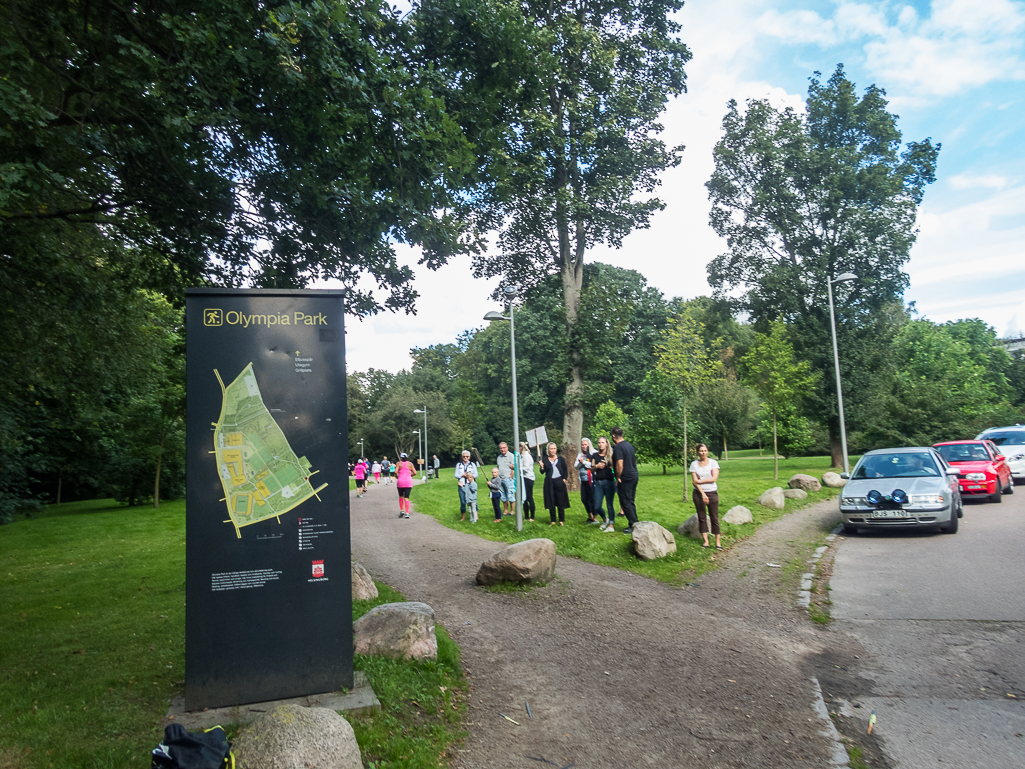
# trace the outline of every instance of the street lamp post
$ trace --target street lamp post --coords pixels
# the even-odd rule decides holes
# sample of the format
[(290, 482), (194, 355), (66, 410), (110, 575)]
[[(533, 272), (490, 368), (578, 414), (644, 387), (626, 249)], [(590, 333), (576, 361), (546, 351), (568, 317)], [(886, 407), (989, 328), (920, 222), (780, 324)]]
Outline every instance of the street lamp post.
[(507, 305), (509, 313), (508, 317), (494, 311), (489, 311), (483, 318), (488, 321), (508, 320), (510, 324), (511, 358), (511, 378), (513, 421), (514, 438), (513, 447), (515, 454), (515, 519), (517, 531), (522, 531), (523, 525), (523, 518), (522, 503), (523, 497), (522, 468), (519, 453), (518, 403), (517, 394), (516, 363), (513, 302), (517, 295), (516, 289), (508, 286), (505, 291)]
[(832, 286), (835, 283), (857, 280), (857, 276), (852, 273), (844, 273), (836, 278), (827, 280), (827, 288), (830, 312), (830, 318), (836, 383), (838, 400), (838, 408), (843, 465), (844, 473), (848, 475), (850, 471), (847, 447), (843, 401), (839, 361)]
[(427, 415), (426, 404), (423, 409), (418, 409), (414, 410), (414, 413), (423, 413), (424, 417), (423, 438), (423, 453), (420, 455), (423, 461), (422, 470), (422, 479), (425, 484), (427, 481), (427, 476), (426, 472), (427, 464)]
[(361, 448), (360, 453), (360, 459), (362, 459), (364, 455), (364, 439), (360, 439), (358, 442)]
[(422, 457), (421, 440), (421, 430), (415, 430), (411, 432), (418, 435), (418, 450), (420, 457)]

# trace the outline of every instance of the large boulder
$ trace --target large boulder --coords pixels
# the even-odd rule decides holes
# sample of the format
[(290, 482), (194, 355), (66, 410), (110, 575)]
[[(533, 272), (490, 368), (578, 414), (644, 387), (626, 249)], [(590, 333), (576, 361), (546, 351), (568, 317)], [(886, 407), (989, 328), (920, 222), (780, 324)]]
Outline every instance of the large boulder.
[(782, 487), (774, 487), (767, 490), (759, 497), (758, 502), (761, 506), (773, 509), (779, 509), (781, 510), (785, 508), (785, 499)]
[(829, 471), (825, 473), (821, 476), (822, 485), (831, 488), (842, 488), (847, 484), (847, 480), (840, 477), (841, 476), (837, 473)]
[(788, 499), (793, 499), (800, 500), (807, 499), (808, 495), (807, 492), (799, 488), (790, 488), (783, 490), (784, 497)]
[(655, 560), (677, 552), (677, 546), (673, 534), (657, 523), (650, 521), (637, 522), (632, 527), (632, 539), (637, 555), (643, 560)]
[(372, 609), (353, 624), (355, 654), (376, 655), (402, 659), (437, 659), (437, 641), (435, 629), (435, 614), (433, 608), (422, 602), (399, 602), (380, 605)]
[(753, 516), (750, 510), (742, 506), (735, 506), (728, 511), (722, 518), (723, 522), (735, 525), (741, 525), (753, 523)]
[[(702, 539), (699, 529), (698, 515), (695, 513), (678, 526), (677, 533), (688, 537)], [(710, 520), (706, 514), (706, 530), (710, 530)]]
[(544, 584), (554, 579), (556, 564), (556, 547), (554, 542), (548, 539), (538, 538), (513, 544), (495, 553), (487, 560), (482, 563), (476, 575), (476, 584), (486, 586), (492, 586), (505, 583), (530, 584)]
[(238, 769), (307, 769), (311, 767), (326, 769), (362, 769), (361, 754), (351, 725), (336, 712), (327, 708), (307, 708), (294, 704), (282, 704), (243, 730), (234, 741), (232, 748)]
[(821, 490), (821, 485), (819, 481), (812, 476), (805, 474), (796, 474), (789, 479), (788, 484), (789, 488), (794, 489), (801, 489), (805, 491), (817, 491)]
[(356, 562), (352, 562), (351, 567), (352, 589), (352, 600), (371, 600), (379, 597), (379, 592), (373, 580), (365, 568), (360, 564)]

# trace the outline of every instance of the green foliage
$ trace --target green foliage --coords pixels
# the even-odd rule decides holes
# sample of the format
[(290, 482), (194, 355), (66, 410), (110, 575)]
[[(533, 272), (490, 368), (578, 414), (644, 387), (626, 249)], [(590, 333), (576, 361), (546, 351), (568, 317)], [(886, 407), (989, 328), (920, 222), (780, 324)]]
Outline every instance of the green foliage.
[(603, 436), (610, 439), (612, 427), (620, 426), (626, 432), (631, 430), (628, 417), (613, 401), (609, 400), (599, 406), (589, 427), (589, 431), (594, 441)]
[(728, 460), (729, 446), (740, 446), (746, 441), (751, 430), (752, 416), (755, 410), (755, 398), (753, 393), (731, 377), (711, 381), (701, 387), (694, 403), (694, 412), (698, 430), (707, 437), (707, 441), (716, 454)]
[(628, 437), (635, 447), (639, 460), (665, 467), (685, 464), (683, 410), (680, 395), (667, 375), (655, 367), (644, 379), (640, 397), (634, 402)]
[(778, 479), (779, 423), (781, 415), (793, 413), (793, 419), (787, 423), (791, 428), (791, 440), (800, 441), (802, 423), (798, 420), (797, 410), (802, 401), (809, 393), (819, 375), (811, 372), (808, 362), (795, 360), (794, 350), (789, 340), (785, 324), (780, 320), (771, 322), (769, 334), (756, 334), (754, 343), (740, 364), (747, 384), (753, 388), (763, 400), (765, 409), (771, 416), (775, 473), (774, 477)]
[(860, 98), (840, 65), (827, 82), (821, 82), (818, 73), (811, 79), (804, 116), (791, 109), (778, 110), (764, 100), (750, 100), (745, 111), (732, 101), (723, 122), (724, 136), (714, 149), (715, 170), (707, 185), (712, 203), (711, 225), (729, 244), (729, 251), (709, 263), (709, 281), (719, 299), (743, 290), (741, 304), (760, 330), (780, 316), (793, 331), (792, 339), (799, 356), (821, 374), (812, 405), (817, 418), (827, 420), (832, 436), (839, 435), (834, 378), (827, 375), (832, 367), (827, 281), (847, 271), (859, 276), (859, 282), (836, 287), (837, 328), (842, 374), (852, 405), (871, 404), (875, 398), (878, 357), (904, 319), (894, 309), (909, 281), (904, 271), (916, 233), (916, 214), (927, 184), (933, 181), (939, 148), (927, 139), (902, 146), (896, 116), (888, 112), (884, 91), (871, 85)]
[(763, 444), (772, 444), (775, 438), (777, 450), (781, 456), (787, 459), (794, 456), (805, 456), (814, 443), (810, 422), (796, 403), (784, 403), (778, 407), (774, 417), (772, 410), (765, 405), (758, 411), (755, 435)]
[(367, 449), (367, 456), (387, 455), (394, 458), (403, 453), (408, 453), (415, 463), (420, 440), (414, 431), (424, 431), (424, 416), (413, 412), (426, 407), (427, 419), (428, 450), (433, 454), (438, 450), (450, 449), (453, 437), (452, 425), (449, 415), (449, 406), (444, 394), (435, 392), (415, 392), (404, 385), (396, 385), (389, 388), (378, 403), (376, 409), (369, 415), (364, 431), (373, 439)]

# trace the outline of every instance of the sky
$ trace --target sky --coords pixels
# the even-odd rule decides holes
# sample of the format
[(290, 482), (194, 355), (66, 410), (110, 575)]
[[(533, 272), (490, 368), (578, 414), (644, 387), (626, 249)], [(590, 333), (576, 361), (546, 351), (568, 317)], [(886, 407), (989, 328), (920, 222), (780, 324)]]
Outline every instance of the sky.
[[(927, 187), (919, 215), (919, 236), (906, 267), (911, 282), (904, 301), (914, 303), (919, 315), (935, 322), (980, 317), (1002, 337), (1022, 336), (1025, 328), (1025, 0), (936, 0), (932, 2), (835, 2), (808, 0), (689, 0), (678, 16), (682, 38), (694, 55), (686, 70), (689, 91), (670, 103), (663, 118), (665, 143), (686, 145), (681, 165), (664, 173), (658, 195), (667, 204), (648, 229), (632, 232), (620, 249), (594, 248), (586, 259), (637, 270), (666, 295), (687, 298), (710, 294), (705, 265), (726, 248), (708, 225), (709, 202), (704, 184), (713, 172), (712, 149), (720, 137), (727, 101), (760, 98), (802, 109), (810, 75), (819, 70), (825, 81), (840, 62), (860, 93), (873, 83), (886, 91), (906, 143), (927, 138), (942, 144), (935, 183)], [(409, 369), (411, 348), (454, 342), (458, 333), (484, 325), (483, 314), (500, 306), (488, 298), (497, 282), (472, 279), (469, 257), (458, 258), (434, 273), (416, 264), (417, 252), (403, 248), (399, 258), (414, 269), (419, 297), (416, 316), (387, 313), (347, 323), (348, 371)]]

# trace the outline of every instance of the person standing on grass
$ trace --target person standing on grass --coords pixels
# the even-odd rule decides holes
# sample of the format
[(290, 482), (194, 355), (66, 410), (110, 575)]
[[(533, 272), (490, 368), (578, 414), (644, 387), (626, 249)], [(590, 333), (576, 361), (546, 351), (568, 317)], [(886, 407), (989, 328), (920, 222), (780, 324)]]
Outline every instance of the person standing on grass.
[(557, 445), (553, 441), (547, 445), (547, 455), (540, 460), (540, 472), (545, 476), (543, 491), (544, 507), (549, 510), (551, 525), (564, 526), (565, 516), (565, 510), (570, 507), (567, 488), (565, 480), (568, 474), (566, 459), (559, 455)]
[[(607, 438), (603, 436), (597, 440), (598, 451), (593, 455), (592, 474), (592, 510), (602, 521), (601, 531), (611, 533), (615, 531), (614, 527), (616, 514), (613, 501), (615, 496), (616, 487), (614, 471), (613, 450)], [(601, 505), (604, 498), (608, 518)]]
[(530, 452), (530, 446), (525, 442), (521, 442), (519, 446), (520, 453), (519, 458), (524, 487), (523, 492), (523, 519), (534, 523), (536, 508), (532, 495), (536, 477), (534, 470), (534, 459)]
[(471, 461), (469, 451), (464, 450), (461, 455), (461, 460), (456, 464), (454, 476), (458, 481), (458, 488), (460, 503), (461, 521), (465, 520), (467, 500), (466, 495), (466, 485), (475, 480), (478, 476), (479, 472), (476, 464)]
[(492, 476), (488, 481), (489, 495), (493, 506), (494, 514), (494, 518), (493, 523), (501, 522), (503, 517), (502, 511), (503, 485), (503, 480), (500, 475), (499, 468), (492, 468)]
[(581, 501), (587, 514), (587, 525), (599, 523), (593, 509), (592, 469), (594, 452), (590, 439), (585, 437), (581, 439), (580, 450), (575, 460), (574, 466), (578, 471), (579, 476)]
[(415, 466), (408, 460), (408, 455), (403, 452), (400, 456), (400, 460), (396, 465), (396, 483), (399, 499), (399, 517), (409, 519), (411, 510), (410, 497), (413, 480), (416, 470)]
[(509, 451), (508, 443), (500, 442), (499, 447), (499, 452), (496, 463), (501, 483), (501, 498), (505, 515), (512, 515), (515, 496), (515, 455)]
[(717, 482), (721, 468), (715, 459), (710, 459), (707, 445), (700, 442), (697, 446), (698, 459), (691, 463), (690, 470), (694, 487), (692, 497), (696, 508), (700, 532), (703, 538), (703, 548), (709, 548), (709, 519), (711, 523), (711, 532), (715, 537), (715, 549), (722, 551), (719, 516), (719, 499), (717, 491)]
[(628, 520), (628, 526), (621, 531), (626, 535), (632, 535), (634, 526), (638, 521), (636, 510), (635, 499), (638, 477), (635, 448), (625, 440), (622, 428), (617, 426), (611, 429), (611, 435), (614, 443), (613, 450), (613, 461), (619, 499), (621, 508)]

